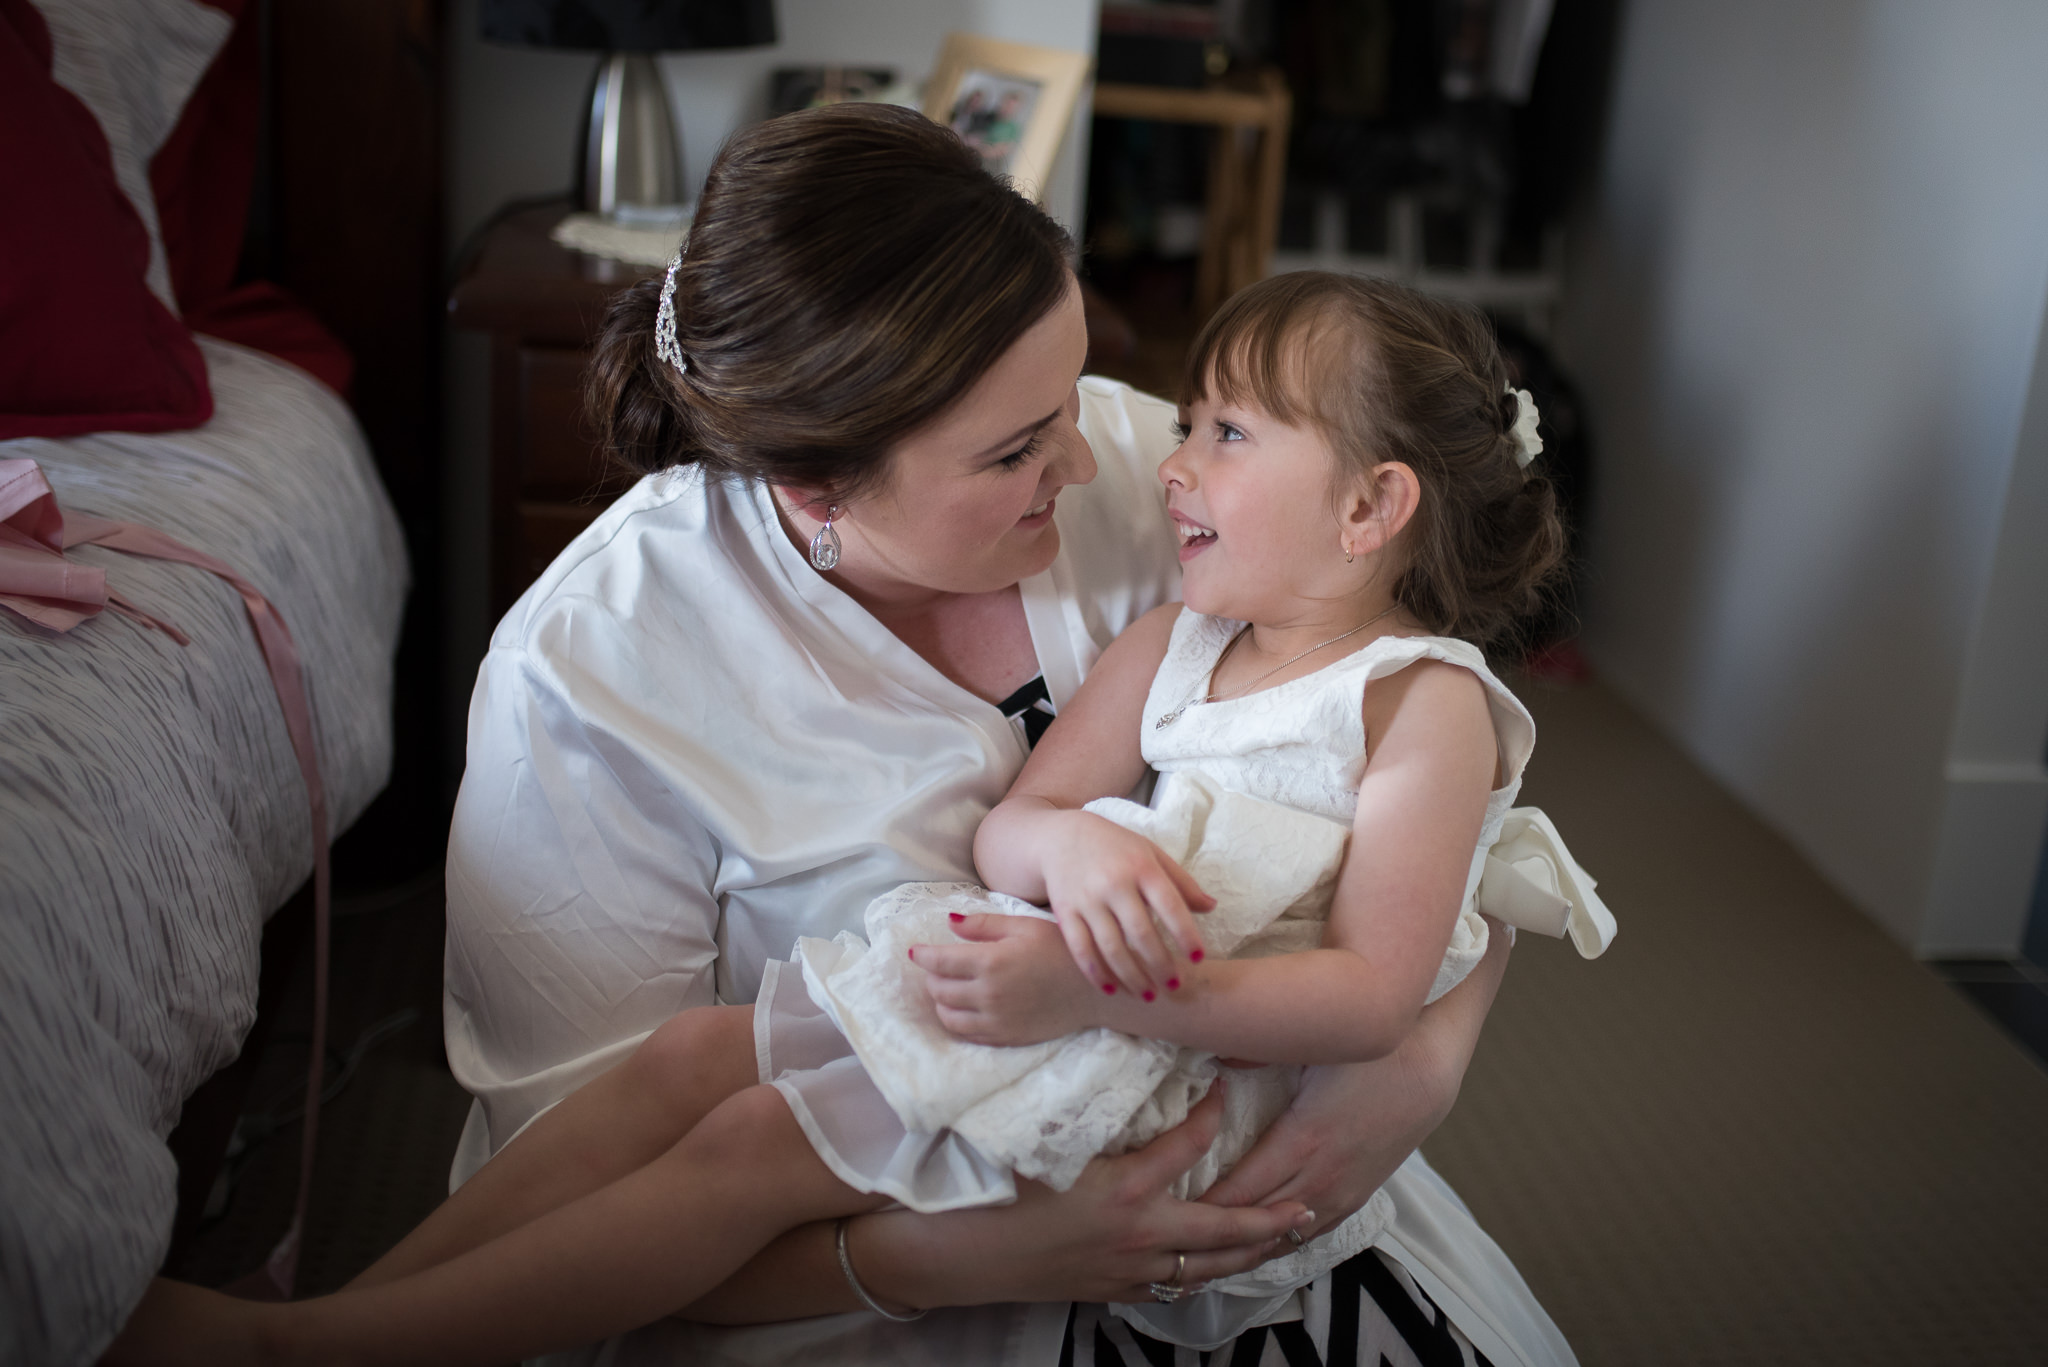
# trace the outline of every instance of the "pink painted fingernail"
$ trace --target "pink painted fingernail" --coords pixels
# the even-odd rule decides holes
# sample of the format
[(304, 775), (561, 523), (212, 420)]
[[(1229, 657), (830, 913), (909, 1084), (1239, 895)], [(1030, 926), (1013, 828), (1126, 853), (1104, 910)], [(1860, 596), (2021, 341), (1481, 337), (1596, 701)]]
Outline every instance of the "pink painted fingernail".
[(1169, 990), (1178, 990), (1180, 986), (1180, 980), (1177, 977), (1168, 979), (1167, 986)]
[(1113, 983), (1106, 983), (1102, 985), (1105, 994), (1114, 994), (1117, 989)]
[(1147, 1002), (1155, 1001), (1155, 993), (1148, 989), (1142, 992), (1142, 999)]
[(911, 959), (914, 963), (915, 952), (914, 947), (913, 948), (906, 950), (907, 957)]
[(1202, 948), (1198, 947), (1189, 954), (1191, 962), (1198, 963), (1202, 962), (1204, 958), (1205, 952)]
[(953, 912), (948, 913), (950, 921), (958, 923), (964, 921), (965, 917), (964, 914)]

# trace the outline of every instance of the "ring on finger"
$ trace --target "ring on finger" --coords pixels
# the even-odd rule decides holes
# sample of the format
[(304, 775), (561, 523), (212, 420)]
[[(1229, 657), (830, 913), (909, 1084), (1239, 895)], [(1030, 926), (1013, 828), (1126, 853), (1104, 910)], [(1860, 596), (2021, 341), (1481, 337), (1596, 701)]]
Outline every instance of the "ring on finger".
[(1156, 1301), (1165, 1304), (1173, 1304), (1188, 1292), (1183, 1284), (1186, 1262), (1186, 1254), (1181, 1252), (1176, 1254), (1176, 1266), (1170, 1278), (1165, 1282), (1153, 1282), (1149, 1284), (1148, 1289)]
[(1298, 1229), (1290, 1227), (1284, 1232), (1294, 1248), (1303, 1247), (1307, 1241)]

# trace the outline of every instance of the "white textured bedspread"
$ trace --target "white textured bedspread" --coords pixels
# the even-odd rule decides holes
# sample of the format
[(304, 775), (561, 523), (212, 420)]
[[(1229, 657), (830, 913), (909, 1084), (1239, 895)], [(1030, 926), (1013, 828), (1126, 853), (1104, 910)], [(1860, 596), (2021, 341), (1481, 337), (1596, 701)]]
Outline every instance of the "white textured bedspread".
[[(69, 554), (106, 569), (111, 589), (191, 636), (187, 648), (108, 611), (60, 637), (0, 610), (0, 1364), (91, 1363), (123, 1322), (165, 1253), (175, 1204), (175, 1166), (164, 1142), (188, 1093), (234, 1055), (254, 1016), (261, 923), (311, 874), (312, 848), (306, 800), (281, 711), (240, 600), (227, 584), (195, 568), (84, 546)], [(302, 655), (334, 832), (346, 828), (381, 787), (389, 770), (391, 669), (408, 575), (400, 532), (353, 417), (339, 399), (298, 370), (250, 350), (201, 338), (217, 406), (214, 420), (193, 432), (0, 442), (0, 456), (39, 460), (64, 509), (150, 524), (233, 565), (270, 598), (295, 636)]]

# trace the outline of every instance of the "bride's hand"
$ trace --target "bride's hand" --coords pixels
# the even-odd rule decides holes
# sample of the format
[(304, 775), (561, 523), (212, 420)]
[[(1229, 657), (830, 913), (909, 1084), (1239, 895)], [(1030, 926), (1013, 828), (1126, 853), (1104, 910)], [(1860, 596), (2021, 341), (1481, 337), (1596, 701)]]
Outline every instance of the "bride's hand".
[(1207, 1204), (1260, 1207), (1293, 1199), (1316, 1211), (1316, 1220), (1300, 1232), (1312, 1239), (1357, 1211), (1448, 1114), (1506, 967), (1510, 941), (1497, 922), (1492, 924), (1487, 954), (1463, 983), (1423, 1011), (1416, 1027), (1396, 1052), (1372, 1063), (1318, 1066), (1305, 1070), (1297, 1098), (1236, 1166), (1201, 1198)]
[(1020, 1179), (1018, 1201), (1010, 1206), (926, 1216), (900, 1211), (860, 1217), (849, 1235), (858, 1242), (862, 1276), (886, 1302), (923, 1307), (1025, 1301), (1133, 1301), (1149, 1298), (1148, 1283), (1172, 1279), (1184, 1253), (1183, 1285), (1192, 1286), (1253, 1267), (1279, 1251), (1287, 1228), (1307, 1223), (1309, 1211), (1293, 1200), (1231, 1208), (1183, 1201), (1167, 1195), (1167, 1187), (1207, 1151), (1221, 1118), (1221, 1096), (1214, 1089), (1183, 1124), (1141, 1149), (1119, 1157), (1095, 1159), (1066, 1194)]
[[(1074, 1188), (1064, 1195), (1022, 1180), (1013, 1206), (933, 1215), (896, 1211), (859, 1216), (848, 1227), (848, 1242), (864, 1286), (896, 1309), (1025, 1301), (1142, 1300), (1149, 1282), (1172, 1277), (1179, 1252), (1188, 1254), (1183, 1281), (1190, 1286), (1247, 1269), (1288, 1248), (1283, 1232), (1297, 1221), (1306, 1237), (1353, 1213), (1448, 1112), (1507, 963), (1507, 938), (1496, 923), (1489, 952), (1464, 984), (1424, 1010), (1415, 1031), (1396, 1053), (1373, 1064), (1312, 1070), (1297, 1102), (1202, 1203), (1168, 1197), (1166, 1188), (1207, 1150), (1220, 1118), (1220, 1099), (1212, 1092), (1183, 1125), (1132, 1154), (1093, 1161)], [(689, 1317), (723, 1325), (777, 1321), (858, 1309), (835, 1258), (833, 1221), (790, 1230), (721, 1287), (690, 1308)]]

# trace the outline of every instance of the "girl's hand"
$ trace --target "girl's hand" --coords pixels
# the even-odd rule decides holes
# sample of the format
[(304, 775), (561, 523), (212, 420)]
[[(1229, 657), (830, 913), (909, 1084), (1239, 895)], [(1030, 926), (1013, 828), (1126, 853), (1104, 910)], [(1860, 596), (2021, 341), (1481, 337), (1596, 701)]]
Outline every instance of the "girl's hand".
[(953, 929), (967, 944), (913, 946), (910, 952), (913, 962), (926, 971), (925, 985), (945, 1029), (966, 1041), (992, 1045), (1024, 1045), (1059, 1037), (1096, 1024), (1090, 1013), (1101, 994), (1078, 973), (1055, 924), (1029, 917), (985, 914), (957, 918)]
[(1158, 930), (1163, 922), (1186, 961), (1200, 963), (1204, 952), (1192, 912), (1210, 910), (1216, 904), (1182, 868), (1151, 841), (1090, 812), (1066, 812), (1057, 856), (1044, 859), (1043, 876), (1048, 901), (1074, 961), (1086, 978), (1105, 994), (1121, 988), (1148, 1000), (1179, 987), (1181, 972)]

